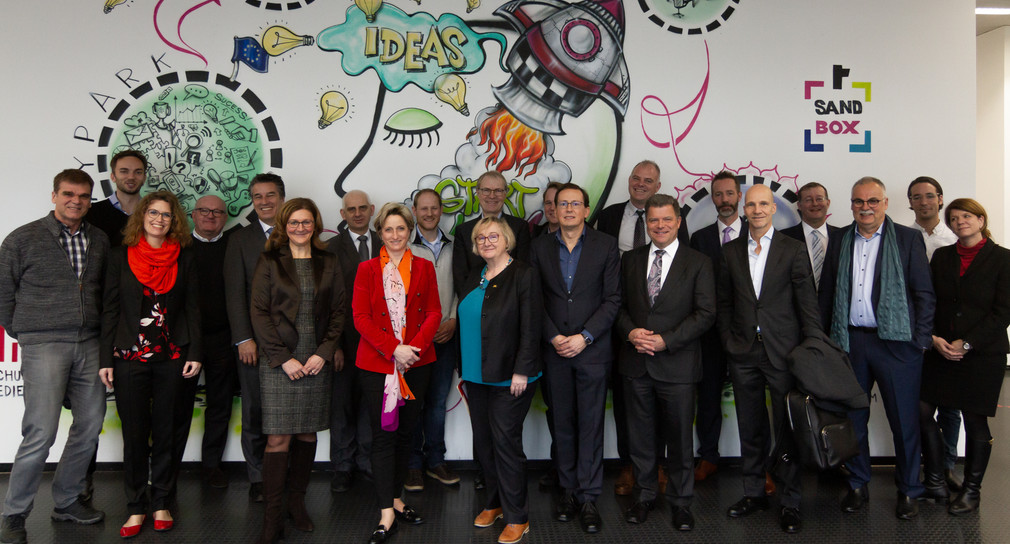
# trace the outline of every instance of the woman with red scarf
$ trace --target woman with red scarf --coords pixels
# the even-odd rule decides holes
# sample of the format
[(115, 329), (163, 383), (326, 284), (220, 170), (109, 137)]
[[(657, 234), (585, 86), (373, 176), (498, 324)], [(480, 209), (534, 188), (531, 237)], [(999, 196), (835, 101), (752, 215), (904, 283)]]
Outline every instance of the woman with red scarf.
[(122, 538), (138, 535), (149, 511), (153, 509), (154, 531), (168, 531), (174, 526), (168, 503), (175, 492), (176, 475), (173, 469), (173, 432), (180, 402), (184, 402), (183, 380), (197, 375), (201, 368), (200, 330), (196, 271), (192, 253), (183, 247), (191, 241), (187, 219), (176, 197), (165, 190), (145, 195), (124, 227), (124, 245), (110, 251), (106, 272), (99, 375), (106, 386), (115, 389), (118, 414), (122, 422), (124, 471), (129, 517), (119, 532)]
[(944, 214), (947, 224), (958, 238), (956, 244), (937, 249), (930, 262), (936, 299), (933, 346), (925, 355), (920, 398), (920, 418), (926, 497), (945, 502), (950, 496), (943, 473), (943, 441), (935, 416), (937, 407), (942, 406), (961, 410), (966, 431), (966, 451), (963, 487), (947, 508), (951, 515), (964, 515), (979, 509), (981, 483), (992, 449), (992, 439), (987, 419), (995, 415), (1006, 368), (1007, 353), (1010, 349), (1006, 330), (1010, 322), (1010, 251), (995, 244), (987, 227), (987, 212), (976, 200), (961, 198), (948, 204)]

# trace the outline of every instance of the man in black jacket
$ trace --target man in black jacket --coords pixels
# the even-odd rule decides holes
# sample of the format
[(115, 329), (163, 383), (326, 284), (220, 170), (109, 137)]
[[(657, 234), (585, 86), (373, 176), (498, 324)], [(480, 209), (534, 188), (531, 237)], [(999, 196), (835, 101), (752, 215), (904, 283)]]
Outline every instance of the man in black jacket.
[(825, 223), (830, 204), (826, 187), (816, 182), (809, 182), (798, 190), (799, 200), (797, 207), (801, 220), (799, 224), (783, 230), (782, 233), (804, 243), (811, 263), (815, 286), (819, 286), (820, 279), (827, 250), (829, 237), (840, 228)]

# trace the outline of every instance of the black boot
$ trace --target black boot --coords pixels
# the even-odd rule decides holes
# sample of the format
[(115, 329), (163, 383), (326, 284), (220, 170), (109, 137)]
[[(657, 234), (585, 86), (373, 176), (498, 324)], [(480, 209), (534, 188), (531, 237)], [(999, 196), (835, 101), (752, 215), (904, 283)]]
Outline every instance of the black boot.
[(312, 469), (316, 451), (316, 441), (308, 442), (298, 440), (293, 438), (290, 443), (290, 469), (288, 483), (289, 490), (288, 499), (288, 512), (292, 518), (294, 528), (300, 531), (309, 532), (314, 531), (314, 525), (307, 512), (305, 504), (305, 496)]
[(962, 490), (950, 504), (948, 510), (949, 514), (958, 515), (967, 514), (977, 510), (979, 506), (981, 484), (990, 456), (992, 448), (992, 437), (987, 440), (968, 440), (966, 446), (965, 476)]
[(934, 422), (924, 426), (921, 430), (922, 454), (924, 465), (924, 481), (925, 493), (919, 498), (926, 499), (933, 499), (938, 503), (945, 504), (950, 500), (950, 494), (946, 484), (943, 469), (944, 454), (942, 432)]
[(262, 533), (258, 540), (259, 544), (272, 544), (283, 538), (284, 515), (283, 500), (285, 481), (287, 476), (288, 452), (265, 452), (263, 458), (263, 466), (262, 470), (263, 480), (262, 488), (264, 500), (264, 521)]

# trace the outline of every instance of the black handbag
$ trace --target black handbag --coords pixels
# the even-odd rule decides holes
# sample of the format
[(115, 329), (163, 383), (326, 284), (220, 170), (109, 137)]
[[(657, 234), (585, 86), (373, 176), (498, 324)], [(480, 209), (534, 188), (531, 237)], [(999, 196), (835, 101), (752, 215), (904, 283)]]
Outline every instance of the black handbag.
[(846, 414), (829, 411), (816, 407), (813, 397), (794, 389), (787, 394), (787, 404), (788, 414), (800, 460), (803, 465), (821, 470), (825, 470), (837, 467), (860, 452), (852, 422)]

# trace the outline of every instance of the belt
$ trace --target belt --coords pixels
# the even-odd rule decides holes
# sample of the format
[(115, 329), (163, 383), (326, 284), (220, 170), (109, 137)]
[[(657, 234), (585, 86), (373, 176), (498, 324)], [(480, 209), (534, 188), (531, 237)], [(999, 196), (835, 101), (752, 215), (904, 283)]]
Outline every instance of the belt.
[(849, 331), (857, 331), (862, 332), (868, 334), (872, 334), (877, 335), (878, 329), (874, 327), (850, 326), (848, 327)]

